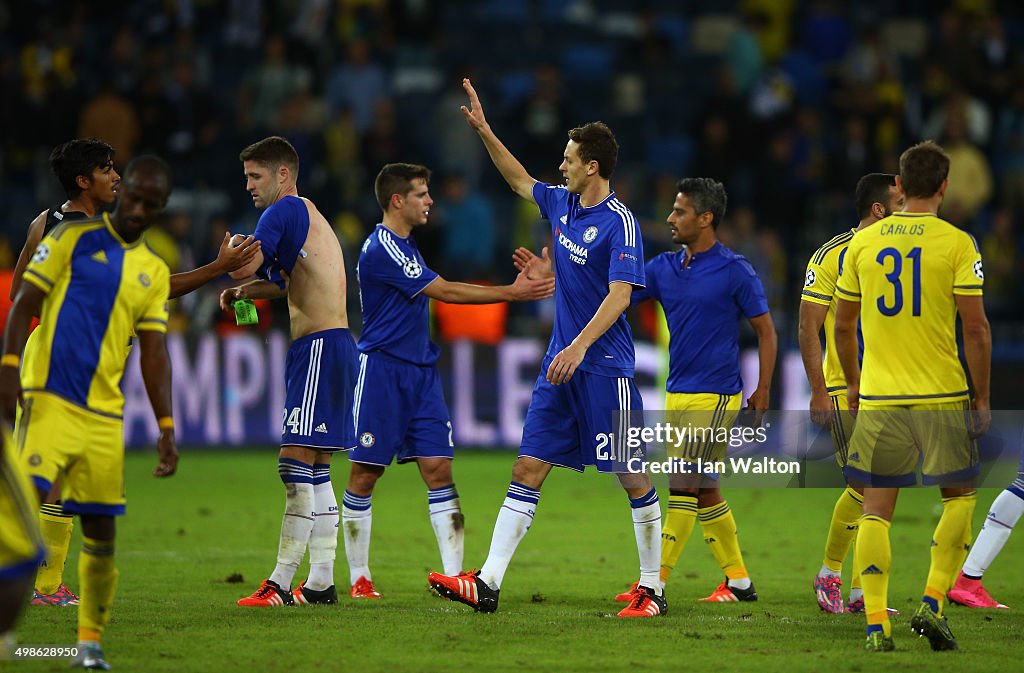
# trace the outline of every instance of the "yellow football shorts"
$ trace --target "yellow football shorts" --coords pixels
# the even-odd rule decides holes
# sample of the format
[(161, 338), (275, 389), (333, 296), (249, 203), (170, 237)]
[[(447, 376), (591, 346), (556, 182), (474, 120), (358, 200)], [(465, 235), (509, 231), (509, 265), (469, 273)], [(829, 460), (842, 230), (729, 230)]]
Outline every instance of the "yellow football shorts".
[(45, 551), (38, 527), (39, 499), (29, 479), (22, 469), (16, 455), (16, 448), (9, 431), (4, 427), (2, 431), (3, 448), (0, 452), (0, 536), (0, 580), (14, 580), (34, 573), (43, 558)]
[(684, 432), (680, 438), (667, 444), (667, 456), (694, 463), (699, 459), (703, 462), (724, 461), (729, 445), (729, 435), (735, 423), (742, 405), (742, 392), (731, 395), (708, 393), (676, 393), (668, 392), (666, 396), (666, 421)]
[(850, 443), (845, 471), (849, 479), (877, 487), (897, 487), (914, 485), (916, 468), (920, 459), (923, 483), (947, 486), (967, 486), (979, 473), (979, 456), (976, 443), (969, 438), (969, 402), (964, 401), (896, 406), (884, 406), (862, 401), (858, 412), (856, 424)]
[(48, 490), (56, 478), (61, 475), (63, 508), (72, 514), (121, 515), (125, 510), (123, 423), (121, 419), (100, 415), (68, 402), (58, 396), (43, 391), (25, 394), (25, 404), (16, 423), (16, 437), (22, 465), (39, 490)]

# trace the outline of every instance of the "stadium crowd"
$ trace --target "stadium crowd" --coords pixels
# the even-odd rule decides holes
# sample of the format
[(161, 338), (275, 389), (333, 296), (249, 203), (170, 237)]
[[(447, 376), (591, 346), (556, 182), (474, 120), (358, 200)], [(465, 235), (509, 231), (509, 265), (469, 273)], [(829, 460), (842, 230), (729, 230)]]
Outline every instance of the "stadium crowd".
[[(350, 263), (380, 215), (372, 193), (373, 176), (385, 162), (412, 161), (435, 167), (433, 224), (417, 235), (425, 254), (450, 279), (507, 282), (516, 274), (507, 255), (519, 244), (538, 249), (547, 233), (534, 208), (516, 201), (487, 165), (487, 157), (458, 112), (462, 76), (471, 76), (491, 103), (491, 118), (507, 132), (507, 144), (540, 179), (558, 179), (552, 148), (564, 142), (565, 128), (597, 118), (610, 123), (622, 147), (614, 188), (641, 218), (649, 257), (672, 246), (664, 220), (680, 176), (701, 175), (723, 180), (731, 200), (720, 238), (751, 259), (761, 276), (784, 343), (793, 343), (803, 263), (820, 241), (855, 224), (851, 195), (858, 176), (874, 171), (896, 172), (899, 151), (924, 137), (940, 141), (954, 159), (943, 217), (975, 234), (986, 258), (986, 299), (998, 343), (1024, 340), (1021, 299), (1013, 290), (1021, 276), (1019, 220), (1024, 212), (1024, 63), (1019, 39), (1024, 27), (1014, 11), (989, 0), (952, 0), (937, 11), (932, 2), (885, 3), (874, 0), (853, 5), (825, 0), (704, 0), (697, 2), (590, 0), (226, 0), (139, 1), (123, 7), (68, 0), (33, 0), (0, 8), (0, 80), (3, 84), (0, 119), (11, 132), (0, 139), (0, 201), (7, 215), (0, 228), (0, 267), (12, 267), (30, 219), (62, 197), (45, 159), (54, 145), (72, 137), (96, 136), (115, 146), (118, 166), (147, 151), (167, 158), (175, 173), (174, 195), (162, 223), (147, 236), (174, 273), (213, 260), (225, 230), (251, 231), (256, 222), (237, 162), (238, 149), (267, 134), (285, 135), (301, 154), (300, 189), (317, 202), (340, 236)], [(214, 285), (174, 306), (176, 329), (206, 330), (219, 316)], [(530, 319), (510, 322), (512, 330), (536, 332)]]

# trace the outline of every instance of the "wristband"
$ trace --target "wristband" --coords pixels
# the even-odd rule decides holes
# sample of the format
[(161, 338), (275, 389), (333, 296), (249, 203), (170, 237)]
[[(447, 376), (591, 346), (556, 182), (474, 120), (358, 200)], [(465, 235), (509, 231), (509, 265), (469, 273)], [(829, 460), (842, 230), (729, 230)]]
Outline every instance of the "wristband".
[(161, 430), (174, 430), (174, 422), (173, 417), (169, 416), (165, 416), (158, 419), (158, 425)]
[(0, 366), (8, 366), (16, 368), (20, 366), (20, 356), (16, 354), (12, 353), (8, 353), (0, 357)]

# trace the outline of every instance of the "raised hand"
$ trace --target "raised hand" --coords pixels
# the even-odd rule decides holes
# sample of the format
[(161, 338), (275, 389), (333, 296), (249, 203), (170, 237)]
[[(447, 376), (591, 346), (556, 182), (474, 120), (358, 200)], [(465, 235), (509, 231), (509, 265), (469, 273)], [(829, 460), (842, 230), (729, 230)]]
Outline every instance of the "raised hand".
[(528, 249), (523, 247), (519, 247), (513, 253), (513, 263), (517, 270), (522, 271), (529, 268), (528, 277), (533, 278), (554, 276), (552, 261), (549, 256), (547, 247), (542, 248), (542, 255), (538, 257)]
[(469, 106), (463, 105), (460, 109), (470, 126), (476, 130), (479, 130), (487, 125), (483, 110), (476, 92), (469, 79), (464, 77), (463, 82), (463, 86), (469, 98)]

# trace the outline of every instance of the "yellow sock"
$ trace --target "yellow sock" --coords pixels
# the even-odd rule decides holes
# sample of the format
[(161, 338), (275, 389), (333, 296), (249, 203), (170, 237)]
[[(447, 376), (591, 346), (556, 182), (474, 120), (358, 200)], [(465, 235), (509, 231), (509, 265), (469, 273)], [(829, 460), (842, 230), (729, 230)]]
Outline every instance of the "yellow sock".
[(97, 640), (108, 622), (118, 581), (119, 573), (115, 566), (113, 541), (101, 541), (83, 537), (83, 544), (79, 559), (80, 594), (79, 617), (79, 640)]
[(662, 583), (667, 581), (693, 530), (697, 515), (697, 498), (693, 496), (687, 496), (670, 494), (667, 514), (662, 532), (662, 547), (660, 577)]
[(851, 590), (862, 590), (861, 577), (858, 571), (857, 573), (856, 554), (856, 550), (857, 546), (856, 541), (856, 536), (855, 534), (854, 539), (851, 543), (851, 558), (853, 562), (854, 571), (851, 574), (851, 585), (850, 583)]
[(857, 534), (858, 521), (862, 515), (863, 497), (851, 488), (847, 487), (837, 500), (835, 504), (826, 542), (823, 565), (829, 569), (837, 573), (841, 572), (844, 561)]
[(924, 596), (934, 600), (938, 607), (937, 612), (941, 615), (946, 592), (951, 588), (964, 559), (964, 540), (970, 540), (971, 528), (971, 521), (976, 502), (976, 492), (967, 495), (943, 499), (943, 512), (933, 534), (931, 546), (931, 561)]
[(46, 549), (46, 557), (38, 569), (35, 584), (35, 590), (42, 595), (48, 595), (56, 593), (61, 583), (73, 527), (73, 518), (63, 512), (61, 505), (57, 504), (43, 504), (40, 509), (40, 528)]
[(698, 515), (701, 525), (704, 539), (728, 579), (741, 579), (749, 576), (744, 564), (739, 545), (736, 524), (728, 502), (724, 501), (716, 505), (698, 510)]
[(855, 569), (861, 576), (868, 627), (880, 626), (886, 636), (891, 636), (891, 625), (887, 611), (887, 595), (891, 558), (891, 552), (889, 532), (891, 523), (875, 515), (864, 515), (860, 520), (856, 544)]

